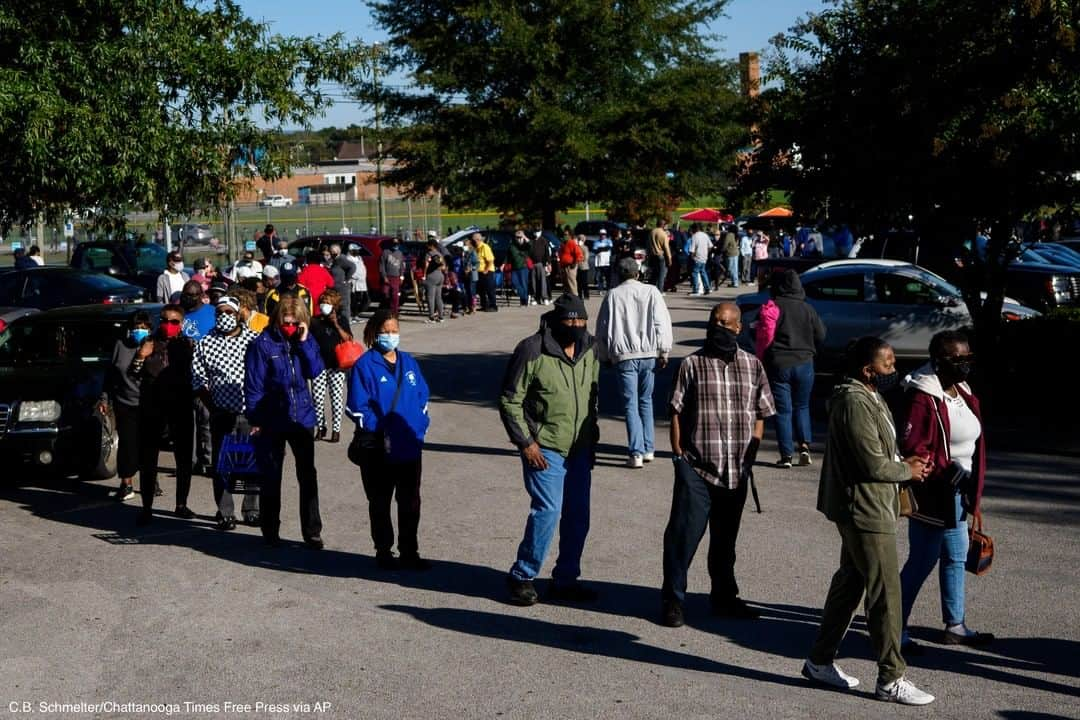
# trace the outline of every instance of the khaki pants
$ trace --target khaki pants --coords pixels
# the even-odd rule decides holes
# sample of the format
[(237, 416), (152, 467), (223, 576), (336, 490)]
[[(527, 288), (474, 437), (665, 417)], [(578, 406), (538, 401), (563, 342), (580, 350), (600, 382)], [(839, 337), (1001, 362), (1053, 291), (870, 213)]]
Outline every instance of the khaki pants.
[(840, 566), (832, 579), (825, 605), (821, 626), (809, 658), (814, 664), (829, 664), (834, 661), (838, 648), (865, 593), (865, 609), (870, 637), (878, 657), (879, 672), (878, 683), (887, 684), (903, 676), (906, 666), (900, 652), (902, 616), (901, 595), (895, 533), (871, 533), (861, 531), (852, 526), (837, 524), (842, 541)]
[(563, 266), (564, 274), (564, 291), (574, 295), (578, 295), (578, 272), (579, 264), (574, 264), (576, 265)]

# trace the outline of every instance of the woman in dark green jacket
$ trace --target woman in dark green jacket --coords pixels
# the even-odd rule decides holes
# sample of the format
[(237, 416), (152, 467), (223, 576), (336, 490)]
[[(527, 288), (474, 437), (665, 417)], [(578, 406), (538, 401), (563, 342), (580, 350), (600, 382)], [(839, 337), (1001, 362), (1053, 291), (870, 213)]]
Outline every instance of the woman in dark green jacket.
[(841, 563), (831, 582), (818, 635), (802, 673), (810, 680), (842, 689), (854, 688), (860, 682), (842, 671), (835, 663), (836, 651), (865, 594), (868, 631), (878, 656), (879, 671), (876, 692), (878, 699), (910, 705), (926, 705), (935, 699), (903, 678), (906, 666), (900, 652), (901, 630), (901, 598), (896, 541), (896, 525), (899, 513), (899, 493), (902, 482), (922, 482), (928, 469), (925, 459), (917, 457), (900, 458), (897, 451), (896, 430), (889, 410), (880, 393), (897, 385), (894, 352), (889, 345), (876, 337), (858, 339), (848, 351), (846, 379), (837, 386), (829, 403), (828, 435), (819, 487), (818, 509), (836, 524), (842, 541)]

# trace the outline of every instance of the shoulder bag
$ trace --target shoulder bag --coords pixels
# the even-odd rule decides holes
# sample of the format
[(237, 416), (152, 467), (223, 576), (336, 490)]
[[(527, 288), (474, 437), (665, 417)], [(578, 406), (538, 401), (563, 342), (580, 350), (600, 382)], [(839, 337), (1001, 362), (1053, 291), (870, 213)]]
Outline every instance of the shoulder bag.
[(990, 572), (994, 556), (994, 543), (992, 537), (983, 532), (982, 513), (978, 510), (974, 516), (972, 524), (969, 530), (969, 548), (965, 566), (966, 571), (979, 576)]
[[(354, 465), (361, 466), (365, 454), (373, 451), (385, 452), (385, 436), (382, 430), (375, 431), (365, 430), (357, 427), (352, 440), (347, 449), (347, 457)], [(396, 389), (390, 406), (386, 414), (392, 414), (400, 396), (402, 381), (402, 362), (399, 358), (396, 376)]]

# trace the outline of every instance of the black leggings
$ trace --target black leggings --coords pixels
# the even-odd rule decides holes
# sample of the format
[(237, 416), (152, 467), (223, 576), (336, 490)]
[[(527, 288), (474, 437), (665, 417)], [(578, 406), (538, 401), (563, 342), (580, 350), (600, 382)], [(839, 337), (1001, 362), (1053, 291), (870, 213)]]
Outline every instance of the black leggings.
[(139, 412), (138, 407), (115, 402), (113, 408), (118, 440), (117, 467), (118, 476), (122, 479), (132, 479), (139, 471)]
[(291, 448), (294, 457), (300, 497), (300, 520), (302, 537), (306, 540), (321, 535), (322, 526), (318, 499), (317, 472), (314, 461), (314, 430), (291, 422), (285, 429), (270, 431), (265, 428), (255, 438), (257, 460), (261, 471), (260, 514), (261, 529), (264, 537), (275, 539), (279, 537), (282, 475), (286, 444)]
[(167, 427), (172, 442), (176, 468), (176, 507), (186, 506), (191, 483), (195, 423), (193, 407), (190, 399), (169, 400), (164, 408), (141, 407), (139, 414), (139, 441), (140, 489), (143, 508), (152, 508), (156, 489), (159, 451), (163, 433)]
[(420, 517), (420, 506), (421, 458), (405, 463), (396, 463), (388, 461), (383, 449), (364, 450), (360, 466), (363, 486), (369, 503), (369, 514), (372, 536), (377, 553), (388, 553), (394, 545), (394, 530), (391, 518), (391, 502), (396, 493), (398, 513), (398, 552), (403, 557), (412, 557), (418, 555), (418, 528)]

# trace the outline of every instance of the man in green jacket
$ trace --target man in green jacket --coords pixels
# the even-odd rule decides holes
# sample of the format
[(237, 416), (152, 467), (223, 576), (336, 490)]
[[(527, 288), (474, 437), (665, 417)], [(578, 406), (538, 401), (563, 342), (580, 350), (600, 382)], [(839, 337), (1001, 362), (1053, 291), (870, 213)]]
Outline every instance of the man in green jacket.
[(597, 413), (599, 362), (595, 354), (593, 337), (586, 332), (587, 307), (578, 296), (567, 293), (554, 302), (554, 309), (543, 316), (540, 331), (519, 343), (506, 369), (500, 401), (500, 414), (510, 439), (520, 450), (525, 487), (532, 501), (523, 539), (508, 577), (511, 603), (523, 606), (533, 605), (539, 600), (532, 581), (539, 572), (558, 525), (560, 537), (559, 556), (554, 569), (550, 599), (584, 602), (595, 600), (595, 592), (579, 583), (580, 560), (589, 526), (591, 471), (598, 436)]
[(831, 582), (817, 638), (803, 669), (804, 677), (842, 690), (857, 687), (859, 680), (843, 672), (835, 663), (836, 652), (864, 595), (868, 630), (878, 657), (879, 668), (876, 695), (879, 699), (910, 705), (926, 705), (935, 699), (904, 678), (906, 665), (900, 653), (902, 614), (896, 535), (901, 484), (925, 480), (928, 468), (924, 458), (912, 457), (901, 460), (897, 452), (896, 432), (891, 415), (880, 393), (896, 385), (895, 357), (892, 348), (880, 339), (868, 337), (857, 341), (847, 356), (847, 379), (836, 387), (829, 403), (829, 427), (816, 507), (836, 524), (841, 538), (841, 563)]

